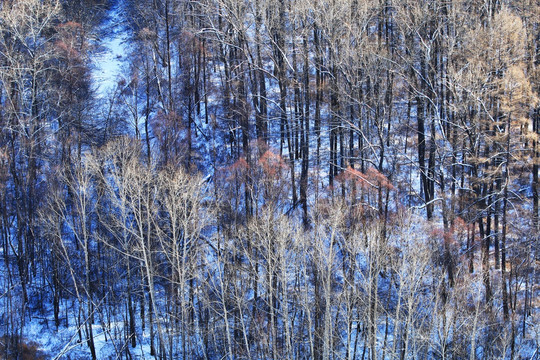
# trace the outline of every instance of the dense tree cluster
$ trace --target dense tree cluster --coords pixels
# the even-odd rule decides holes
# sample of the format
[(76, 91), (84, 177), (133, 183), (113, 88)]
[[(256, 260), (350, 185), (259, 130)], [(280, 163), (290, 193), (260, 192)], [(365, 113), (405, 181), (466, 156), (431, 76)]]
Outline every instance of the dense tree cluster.
[[(99, 334), (114, 346), (113, 358), (136, 359), (143, 345), (158, 359), (508, 359), (533, 358), (540, 352), (539, 221), (540, 45), (540, 2), (533, 0), (60, 0), (6, 0), (0, 3), (0, 235), (1, 263), (0, 358), (15, 358), (25, 346), (24, 330), (33, 317), (42, 316), (50, 328), (74, 327), (73, 343), (59, 350), (58, 358), (71, 352), (94, 359), (105, 357), (94, 341)], [(109, 93), (101, 93), (92, 75), (94, 58), (99, 50), (100, 26), (110, 8), (121, 9), (130, 49), (122, 75)]]

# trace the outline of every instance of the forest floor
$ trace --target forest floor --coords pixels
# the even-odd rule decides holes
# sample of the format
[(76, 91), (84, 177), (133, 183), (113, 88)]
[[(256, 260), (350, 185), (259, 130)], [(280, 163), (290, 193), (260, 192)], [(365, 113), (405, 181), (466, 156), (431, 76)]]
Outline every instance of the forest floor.
[(123, 1), (116, 1), (109, 9), (105, 15), (102, 23), (97, 32), (98, 37), (97, 44), (98, 51), (93, 55), (92, 78), (98, 98), (102, 100), (110, 98), (110, 93), (115, 91), (119, 81), (122, 77), (122, 72), (127, 63), (129, 51), (128, 46), (129, 35), (124, 15), (125, 11)]

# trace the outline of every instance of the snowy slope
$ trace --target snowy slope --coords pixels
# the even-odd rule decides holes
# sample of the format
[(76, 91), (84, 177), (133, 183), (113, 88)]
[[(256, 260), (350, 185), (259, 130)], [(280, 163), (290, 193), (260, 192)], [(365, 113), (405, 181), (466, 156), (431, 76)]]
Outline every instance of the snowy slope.
[(92, 75), (94, 87), (99, 99), (106, 99), (108, 95), (114, 90), (122, 74), (122, 71), (126, 63), (127, 46), (128, 34), (123, 15), (123, 2), (118, 1), (109, 10), (98, 32), (99, 36), (97, 40), (98, 51), (93, 58)]

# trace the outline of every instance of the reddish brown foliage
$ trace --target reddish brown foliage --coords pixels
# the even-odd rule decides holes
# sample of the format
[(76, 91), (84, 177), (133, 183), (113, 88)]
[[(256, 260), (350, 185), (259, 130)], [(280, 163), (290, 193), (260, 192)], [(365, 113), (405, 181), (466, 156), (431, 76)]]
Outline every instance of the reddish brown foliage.
[(369, 182), (372, 186), (374, 185), (390, 190), (395, 190), (394, 186), (392, 185), (386, 176), (381, 173), (376, 169), (372, 167), (373, 168), (370, 168), (366, 171), (366, 175)]
[(277, 176), (281, 176), (283, 171), (288, 167), (283, 159), (280, 155), (276, 154), (269, 150), (267, 150), (261, 157), (258, 162), (261, 167), (263, 172), (266, 177), (273, 178)]
[(230, 166), (226, 168), (226, 172), (229, 173), (228, 180), (232, 180), (235, 176), (244, 175), (248, 170), (249, 169), (249, 165), (244, 157), (241, 157), (231, 165)]
[(349, 166), (340, 174), (335, 178), (336, 181), (341, 182), (350, 183), (354, 182), (355, 184), (363, 189), (368, 189), (371, 187), (381, 188), (391, 190), (395, 190), (395, 188), (390, 182), (387, 177), (374, 168), (369, 168), (365, 174)]
[(30, 341), (17, 341), (17, 338), (4, 336), (0, 340), (1, 349), (0, 356), (0, 360), (43, 360), (49, 358), (43, 352), (39, 350), (39, 347), (37, 343)]

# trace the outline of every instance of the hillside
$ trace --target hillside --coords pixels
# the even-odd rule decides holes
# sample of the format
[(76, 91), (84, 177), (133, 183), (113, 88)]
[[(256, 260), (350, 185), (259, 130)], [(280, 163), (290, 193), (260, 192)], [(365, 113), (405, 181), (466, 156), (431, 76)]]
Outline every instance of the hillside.
[(0, 359), (413, 359), (540, 359), (539, 139), (540, 129), (540, 4), (535, 1), (414, 0), (5, 0), (0, 7)]

